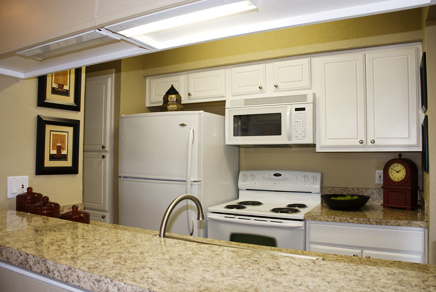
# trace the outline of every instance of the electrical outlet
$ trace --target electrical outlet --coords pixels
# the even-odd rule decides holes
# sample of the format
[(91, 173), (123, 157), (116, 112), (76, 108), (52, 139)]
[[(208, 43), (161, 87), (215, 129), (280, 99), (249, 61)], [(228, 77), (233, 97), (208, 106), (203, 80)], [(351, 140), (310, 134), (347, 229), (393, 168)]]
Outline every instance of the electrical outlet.
[(383, 170), (376, 170), (376, 179), (375, 183), (378, 184), (383, 184)]
[(14, 198), (19, 194), (25, 192), (26, 192), (28, 185), (28, 176), (15, 176), (13, 177), (7, 177), (7, 198)]

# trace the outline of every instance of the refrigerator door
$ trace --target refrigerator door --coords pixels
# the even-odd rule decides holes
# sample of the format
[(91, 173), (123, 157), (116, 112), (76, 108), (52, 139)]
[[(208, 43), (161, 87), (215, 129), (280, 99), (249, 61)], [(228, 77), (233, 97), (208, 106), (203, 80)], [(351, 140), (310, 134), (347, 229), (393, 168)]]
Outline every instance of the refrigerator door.
[(152, 113), (122, 116), (120, 119), (120, 134), (119, 173), (120, 177), (128, 177), (186, 181), (187, 171), (187, 155), (190, 133), (193, 134), (193, 140), (191, 154), (191, 179), (194, 181), (200, 181), (199, 158), (199, 124), (201, 121), (201, 113), (197, 112), (168, 112), (164, 113)]
[[(163, 181), (140, 179), (125, 179), (121, 178), (119, 181), (120, 194), (119, 203), (119, 223), (122, 225), (147, 229), (154, 230), (158, 233), (164, 213), (172, 201), (179, 196), (185, 193), (186, 186), (184, 182), (168, 181)], [(194, 226), (192, 235), (203, 237), (205, 236), (204, 223), (198, 225), (197, 216), (197, 210), (195, 204), (189, 201), (181, 201), (171, 214), (169, 223), (167, 227), (167, 232), (179, 234), (190, 235), (188, 228), (188, 219), (190, 222), (189, 226)], [(200, 185), (199, 183), (192, 184), (191, 194), (200, 199), (199, 195)]]

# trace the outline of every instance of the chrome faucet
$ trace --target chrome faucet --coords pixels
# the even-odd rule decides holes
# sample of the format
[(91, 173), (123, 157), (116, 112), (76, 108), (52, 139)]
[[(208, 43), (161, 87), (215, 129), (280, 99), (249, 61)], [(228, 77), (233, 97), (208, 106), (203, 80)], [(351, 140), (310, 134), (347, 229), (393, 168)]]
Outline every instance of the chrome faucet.
[(160, 228), (159, 235), (161, 237), (165, 237), (166, 228), (168, 223), (169, 218), (173, 210), (178, 204), (179, 203), (184, 200), (191, 200), (196, 204), (197, 210), (197, 220), (204, 220), (204, 214), (203, 209), (201, 203), (195, 196), (188, 194), (184, 194), (174, 199), (167, 209), (163, 217)]

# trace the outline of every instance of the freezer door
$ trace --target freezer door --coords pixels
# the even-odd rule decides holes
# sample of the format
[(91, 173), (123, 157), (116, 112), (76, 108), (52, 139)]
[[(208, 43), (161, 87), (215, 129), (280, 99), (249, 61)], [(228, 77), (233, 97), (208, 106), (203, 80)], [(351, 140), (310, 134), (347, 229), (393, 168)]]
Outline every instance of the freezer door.
[(186, 180), (186, 170), (189, 133), (192, 127), (194, 136), (194, 142), (192, 143), (191, 174), (192, 180), (200, 180), (200, 171), (198, 170), (199, 148), (199, 121), (201, 117), (196, 111), (191, 114), (174, 112), (176, 113), (155, 113), (124, 116), (120, 117), (119, 164), (119, 175), (123, 177), (130, 177), (149, 178), (173, 180)]
[[(154, 230), (158, 233), (164, 213), (172, 201), (179, 196), (185, 193), (185, 184), (181, 182), (160, 181), (133, 179), (119, 179), (119, 223), (122, 225), (147, 229)], [(198, 224), (197, 219), (197, 209), (193, 202), (185, 200), (179, 203), (172, 213), (167, 228), (167, 232), (179, 234), (189, 235), (188, 226), (188, 212), (190, 217), (189, 221), (191, 231), (193, 227), (193, 236), (205, 237), (205, 223)], [(200, 184), (194, 183), (191, 189), (193, 195), (199, 198)]]

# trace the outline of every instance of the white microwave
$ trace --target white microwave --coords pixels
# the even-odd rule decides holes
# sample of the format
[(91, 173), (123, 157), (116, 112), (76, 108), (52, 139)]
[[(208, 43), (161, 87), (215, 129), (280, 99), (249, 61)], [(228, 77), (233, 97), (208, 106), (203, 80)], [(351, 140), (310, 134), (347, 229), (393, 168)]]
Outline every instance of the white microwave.
[(299, 95), (285, 96), (276, 97), (254, 98), (229, 100), (226, 102), (225, 123), (225, 137), (227, 145), (314, 145), (314, 101), (313, 94), (303, 94)]

